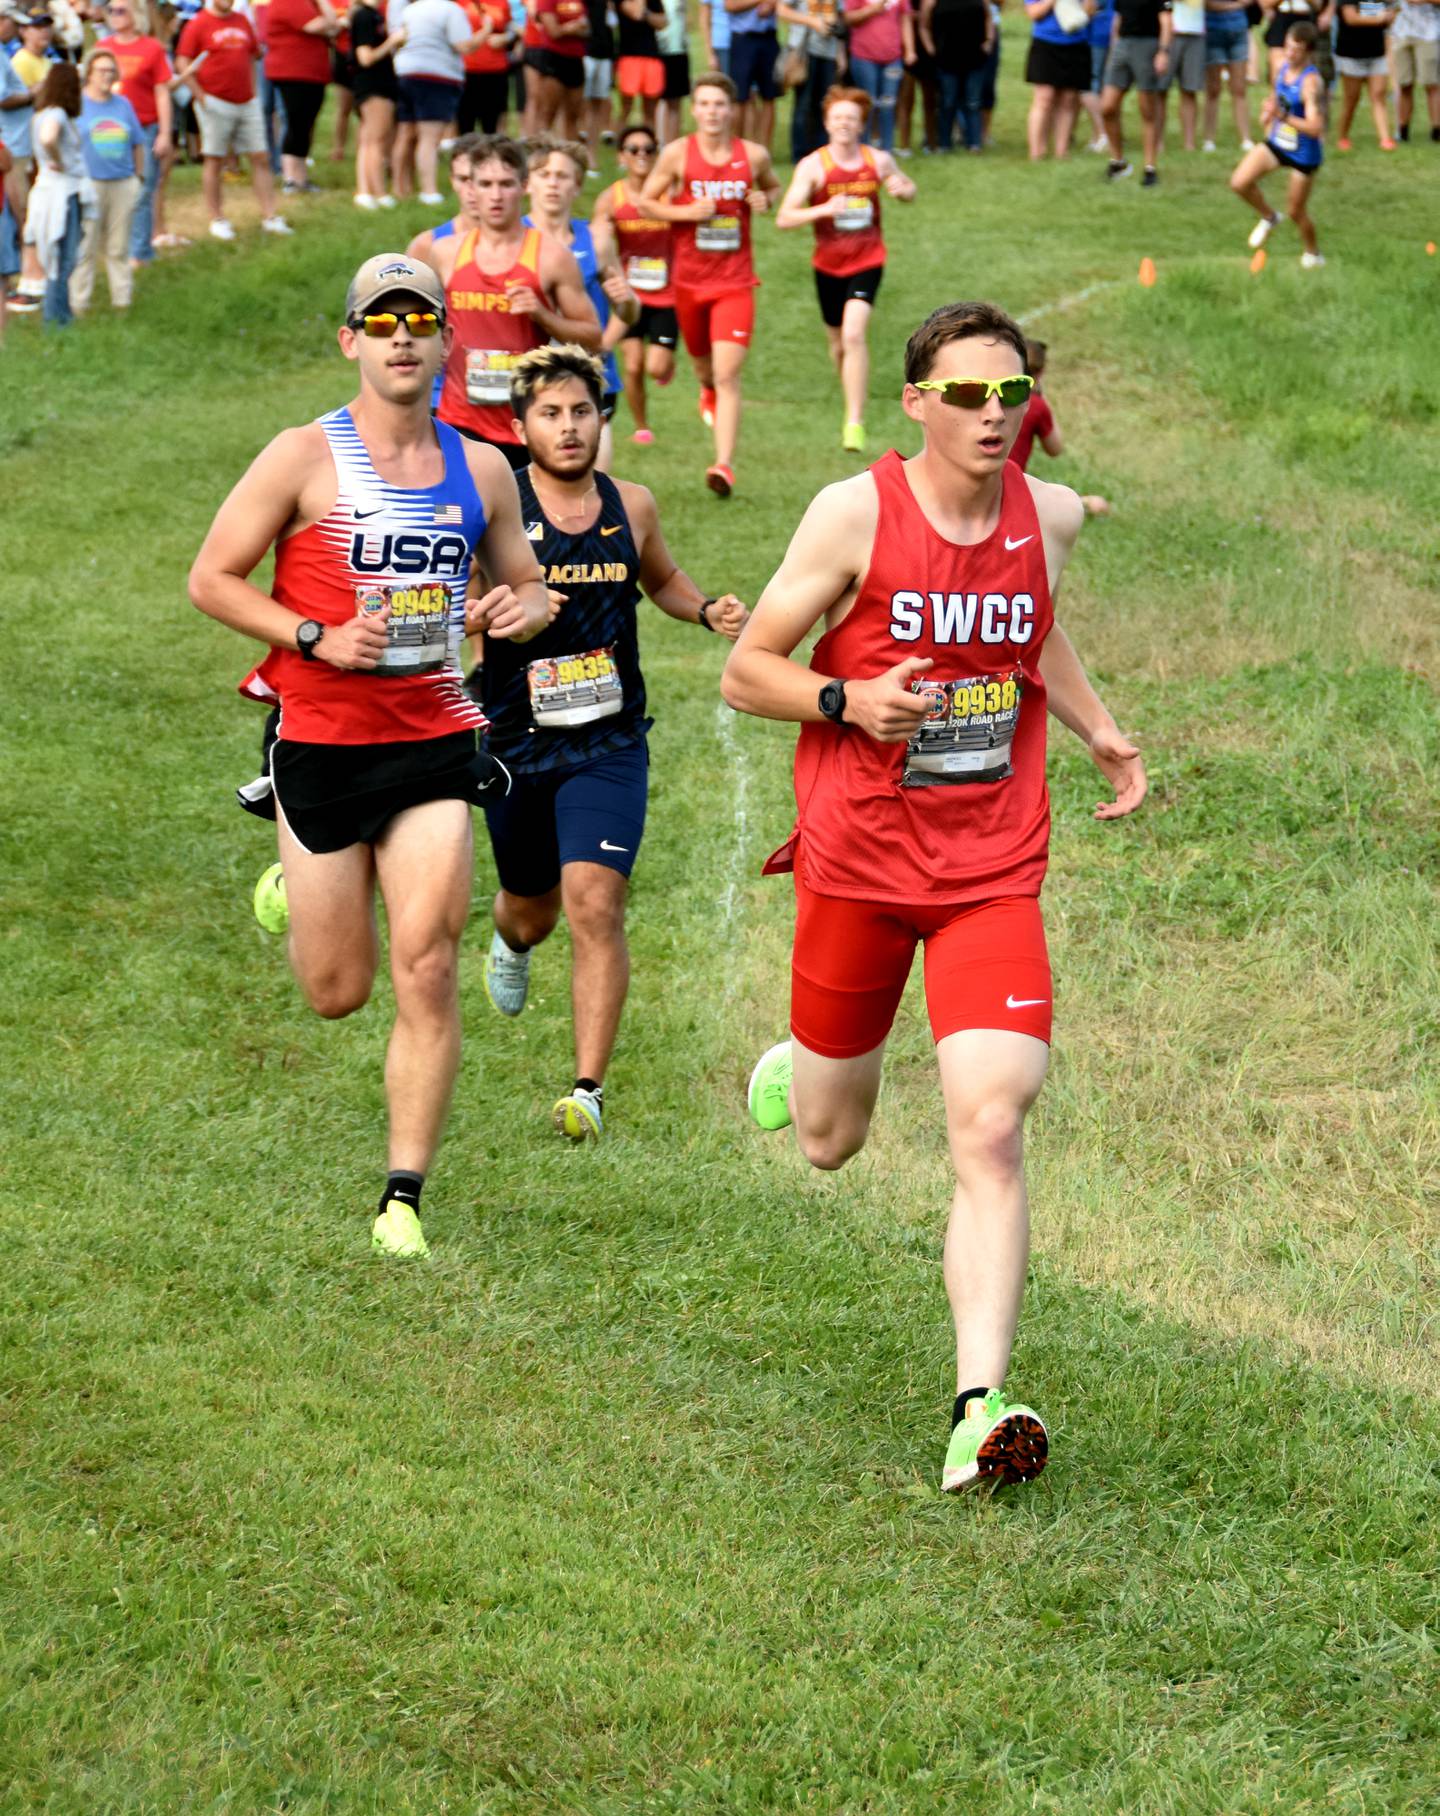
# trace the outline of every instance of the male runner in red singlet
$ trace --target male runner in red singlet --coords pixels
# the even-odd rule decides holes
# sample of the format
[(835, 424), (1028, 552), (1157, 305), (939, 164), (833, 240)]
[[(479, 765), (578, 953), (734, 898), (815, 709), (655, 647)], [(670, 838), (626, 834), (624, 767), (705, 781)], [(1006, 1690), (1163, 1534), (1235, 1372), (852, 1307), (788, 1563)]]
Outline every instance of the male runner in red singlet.
[(468, 187), (474, 190), (473, 213), (479, 223), (467, 232), (432, 241), (423, 255), (443, 281), (452, 336), (437, 415), (469, 438), (495, 445), (515, 467), (526, 464), (510, 404), (510, 372), (519, 356), (553, 339), (597, 349), (602, 330), (574, 256), (535, 228), (526, 228), (520, 220), (527, 162), (521, 148), (502, 136), (480, 137), (468, 146)]
[[(1053, 616), (1053, 598), (1084, 515), (1073, 491), (1031, 478), (1006, 461), (1030, 392), (1022, 330), (993, 304), (957, 303), (934, 312), (907, 344), (903, 409), (924, 431), (924, 451), (907, 462), (892, 451), (867, 472), (825, 489), (812, 504), (727, 665), (722, 692), (736, 709), (802, 723), (796, 757), (797, 829), (766, 870), (794, 869), (797, 910), (790, 1041), (765, 1054), (751, 1078), (751, 1111), (764, 1128), (794, 1123), (801, 1150), (815, 1167), (838, 1168), (864, 1144), (879, 1088), (883, 1049), (919, 941), (925, 944), (925, 981), (957, 1183), (945, 1242), (944, 1273), (956, 1330), (957, 1395), (942, 1488), (1027, 1479), (1044, 1466), (1048, 1438), (1037, 1414), (1002, 1395), (1028, 1262), (1028, 1216), (1022, 1154), (1023, 1121), (1045, 1078), (1051, 1025), (1051, 976), (1037, 898), (1048, 858), (1049, 813), (1045, 779), (1046, 707), (1082, 738), (1116, 795), (1095, 814), (1106, 821), (1136, 810), (1147, 787), (1138, 751), (1118, 731)], [(827, 627), (807, 666), (791, 655), (822, 615)]]
[(638, 124), (627, 128), (619, 136), (618, 157), (624, 175), (598, 198), (592, 217), (593, 226), (607, 225), (616, 238), (622, 268), (641, 305), (640, 320), (627, 329), (620, 346), (624, 389), (635, 426), (632, 439), (642, 447), (654, 443), (646, 408), (646, 377), (663, 387), (672, 381), (678, 333), (673, 282), (673, 230), (670, 225), (643, 217), (639, 204), (643, 186), (654, 168), (659, 144), (651, 128)]
[(829, 144), (799, 161), (775, 221), (780, 230), (812, 224), (816, 239), (812, 263), (830, 354), (840, 376), (846, 412), (841, 441), (847, 452), (865, 451), (863, 419), (869, 376), (868, 322), (884, 273), (886, 251), (881, 230), (881, 189), (900, 202), (913, 200), (917, 188), (888, 151), (868, 147), (860, 141), (873, 103), (864, 90), (834, 86), (828, 90), (821, 105)]
[[(550, 607), (507, 464), (493, 450), (468, 443), (429, 414), (430, 391), (448, 344), (443, 289), (430, 267), (399, 254), (381, 254), (362, 265), (349, 287), (339, 346), (358, 367), (361, 391), (352, 405), (272, 440), (224, 502), (190, 572), (190, 597), (203, 612), (272, 648), (262, 667), (270, 691), (282, 699), (281, 721), (270, 764), (289, 917), (291, 963), (311, 1007), (327, 1019), (350, 1015), (369, 997), (378, 961), (373, 902), (377, 881), (389, 924), (395, 1019), (386, 1061), (390, 1171), (371, 1235), (376, 1251), (405, 1258), (427, 1253), (419, 1221), (420, 1190), (441, 1134), (458, 1065), (460, 1036), (456, 955), (468, 908), (473, 860), (469, 807), (506, 780), (502, 767), (475, 747), (484, 718), (462, 690), (456, 653), (466, 631), (525, 642), (549, 623)], [(274, 544), (273, 591), (262, 591), (248, 578)], [(475, 561), (493, 584), (485, 596), (466, 600)]]
[(766, 148), (732, 135), (736, 90), (727, 76), (711, 71), (696, 79), (691, 103), (697, 131), (666, 146), (642, 191), (641, 212), (654, 220), (673, 223), (674, 283), (678, 322), (701, 385), (700, 414), (713, 426), (715, 459), (706, 474), (706, 485), (720, 497), (729, 497), (735, 486), (733, 463), (741, 410), (740, 376), (753, 330), (755, 277), (751, 247), (751, 213), (767, 210), (781, 191)]

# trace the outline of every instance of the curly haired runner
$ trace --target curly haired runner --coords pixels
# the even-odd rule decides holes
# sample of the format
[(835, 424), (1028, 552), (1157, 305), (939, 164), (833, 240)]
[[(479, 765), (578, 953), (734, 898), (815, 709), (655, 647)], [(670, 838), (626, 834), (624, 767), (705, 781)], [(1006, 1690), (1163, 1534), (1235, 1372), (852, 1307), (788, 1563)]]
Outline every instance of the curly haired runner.
[[(1049, 812), (1045, 778), (1046, 707), (1082, 739), (1116, 795), (1095, 812), (1104, 821), (1134, 812), (1147, 792), (1139, 751), (1117, 729), (1053, 615), (1053, 599), (1084, 516), (1078, 497), (1006, 463), (1031, 391), (1022, 329), (993, 304), (955, 303), (935, 312), (909, 339), (902, 407), (924, 433), (923, 452), (906, 462), (893, 450), (868, 471), (826, 489), (814, 500), (727, 665), (721, 691), (736, 710), (802, 723), (795, 761), (798, 826), (766, 871), (794, 870), (797, 910), (790, 1039), (766, 1052), (751, 1075), (750, 1110), (762, 1128), (793, 1126), (811, 1165), (835, 1170), (864, 1146), (877, 1097), (886, 1040), (920, 942), (956, 1182), (944, 1252), (944, 1275), (956, 1331), (957, 1392), (942, 1489), (1028, 1479), (1045, 1465), (1048, 1435), (1038, 1414), (1003, 1393), (1027, 1266), (1028, 1216), (1022, 1145), (1024, 1119), (1046, 1076), (1051, 1028), (1051, 976), (1038, 900), (1048, 858)], [(827, 626), (807, 665), (792, 654), (823, 616)]]

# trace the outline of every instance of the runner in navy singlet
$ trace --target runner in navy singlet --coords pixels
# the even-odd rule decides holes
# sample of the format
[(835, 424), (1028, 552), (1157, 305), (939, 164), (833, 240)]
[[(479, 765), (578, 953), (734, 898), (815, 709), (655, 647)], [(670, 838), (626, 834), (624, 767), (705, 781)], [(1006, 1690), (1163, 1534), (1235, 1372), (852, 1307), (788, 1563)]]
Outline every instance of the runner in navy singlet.
[(599, 361), (579, 347), (559, 345), (527, 354), (515, 367), (512, 396), (531, 465), (517, 473), (524, 525), (559, 614), (523, 651), (485, 634), (480, 661), (467, 684), (489, 721), (485, 747), (515, 778), (510, 793), (487, 804), (487, 822), (501, 886), (494, 902), (495, 930), (484, 976), (491, 1001), (503, 1014), (519, 1015), (526, 999), (531, 948), (550, 935), (563, 908), (572, 940), (576, 1062), (575, 1086), (553, 1106), (555, 1127), (576, 1140), (601, 1135), (603, 1082), (628, 988), (629, 963), (624, 924), (628, 880), (643, 836), (647, 799), (649, 718), (638, 644), (636, 609), (642, 589), (667, 615), (734, 639), (747, 619), (746, 609), (735, 596), (708, 597), (677, 565), (666, 546), (650, 491), (596, 471), (603, 381)]
[[(281, 701), (280, 733), (272, 758), (291, 963), (310, 1005), (326, 1019), (350, 1015), (368, 999), (378, 962), (373, 900), (377, 883), (386, 908), (396, 1015), (386, 1063), (390, 1170), (371, 1235), (377, 1252), (408, 1258), (428, 1252), (419, 1221), (420, 1191), (443, 1127), (459, 1059), (457, 951), (468, 908), (473, 857), (468, 807), (508, 780), (499, 764), (475, 747), (481, 716), (461, 688), (456, 656), (463, 633), (482, 631), (495, 647), (534, 636), (550, 619), (550, 602), (522, 524), (515, 484), (504, 458), (431, 420), (429, 390), (449, 343), (443, 286), (430, 267), (396, 252), (366, 260), (349, 286), (339, 345), (358, 370), (360, 394), (346, 409), (280, 435), (263, 450), (222, 506), (191, 570), (190, 595), (198, 609), (271, 649), (246, 691), (264, 686)], [(266, 593), (249, 579), (273, 544), (276, 554), (273, 591)], [(492, 583), (483, 597), (466, 597), (477, 561)]]

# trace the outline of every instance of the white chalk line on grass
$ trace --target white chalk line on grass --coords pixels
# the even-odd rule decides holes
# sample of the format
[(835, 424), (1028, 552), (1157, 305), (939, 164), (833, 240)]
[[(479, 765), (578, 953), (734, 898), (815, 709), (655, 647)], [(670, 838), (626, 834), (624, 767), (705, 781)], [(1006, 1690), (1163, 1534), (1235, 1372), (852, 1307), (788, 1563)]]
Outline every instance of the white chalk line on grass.
[(1097, 295), (1122, 286), (1123, 283), (1136, 281), (1114, 279), (1101, 281), (1085, 287), (1076, 292), (1022, 313), (1016, 318), (1021, 326), (1028, 326), (1047, 315), (1062, 312), (1077, 306)]
[(749, 836), (748, 809), (749, 777), (745, 753), (735, 733), (732, 709), (721, 699), (716, 706), (718, 735), (732, 796), (732, 831), (728, 855), (724, 868), (724, 882), (721, 897), (722, 932), (730, 932), (738, 913), (738, 894), (747, 857)]

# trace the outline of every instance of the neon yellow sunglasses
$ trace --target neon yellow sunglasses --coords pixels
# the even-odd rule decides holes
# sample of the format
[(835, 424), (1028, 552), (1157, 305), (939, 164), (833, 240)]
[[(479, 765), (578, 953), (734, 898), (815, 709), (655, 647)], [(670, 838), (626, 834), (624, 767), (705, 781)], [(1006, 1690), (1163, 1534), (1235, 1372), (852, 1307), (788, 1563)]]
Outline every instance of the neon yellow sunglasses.
[(938, 392), (946, 404), (956, 408), (980, 409), (994, 396), (998, 396), (1003, 408), (1016, 408), (1028, 402), (1035, 380), (1029, 374), (1018, 374), (998, 380), (975, 378), (953, 378), (938, 380), (916, 381), (915, 389)]

